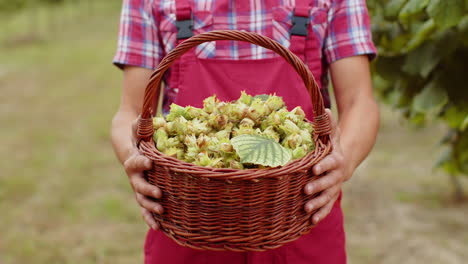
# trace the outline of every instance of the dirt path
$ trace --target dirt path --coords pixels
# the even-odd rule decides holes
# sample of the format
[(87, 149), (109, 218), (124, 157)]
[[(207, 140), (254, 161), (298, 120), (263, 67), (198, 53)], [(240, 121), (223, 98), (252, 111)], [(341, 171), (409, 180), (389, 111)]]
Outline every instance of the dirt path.
[(380, 263), (385, 264), (403, 263), (408, 264), (464, 264), (468, 258), (468, 204), (454, 204), (450, 198), (451, 190), (447, 176), (438, 171), (433, 171), (432, 165), (440, 150), (435, 145), (444, 129), (433, 126), (425, 129), (413, 129), (400, 125), (397, 115), (386, 110), (383, 113), (383, 123), (378, 142), (372, 154), (345, 187), (345, 198), (344, 203), (350, 263), (355, 264), (367, 263), (372, 264)]

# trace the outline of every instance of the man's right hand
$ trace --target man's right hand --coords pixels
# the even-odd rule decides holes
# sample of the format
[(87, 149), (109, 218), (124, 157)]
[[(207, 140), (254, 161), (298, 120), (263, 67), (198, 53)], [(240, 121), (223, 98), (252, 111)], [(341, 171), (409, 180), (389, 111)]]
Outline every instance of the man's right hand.
[(159, 226), (152, 216), (151, 211), (159, 214), (163, 213), (163, 207), (158, 203), (153, 200), (153, 198), (160, 199), (162, 194), (159, 188), (148, 183), (144, 178), (143, 171), (151, 169), (152, 165), (151, 161), (146, 157), (140, 154), (136, 148), (133, 154), (124, 162), (124, 167), (129, 179), (131, 185), (135, 193), (135, 197), (141, 208), (142, 215), (145, 221), (152, 229), (157, 230)]
[[(149, 183), (145, 180), (143, 172), (152, 168), (152, 161), (140, 153), (135, 144), (134, 145), (135, 147), (129, 151), (130, 155), (127, 160), (125, 160), (123, 164), (131, 185), (135, 193), (135, 197), (141, 208), (141, 212), (144, 219), (148, 226), (155, 230), (159, 229), (159, 224), (154, 219), (151, 213), (152, 212), (163, 214), (163, 209), (162, 205), (154, 201), (154, 198), (158, 199), (161, 198), (162, 194), (161, 190), (157, 187)], [(133, 137), (131, 142), (135, 142), (135, 138)], [(133, 130), (134, 132), (135, 125), (134, 124)]]

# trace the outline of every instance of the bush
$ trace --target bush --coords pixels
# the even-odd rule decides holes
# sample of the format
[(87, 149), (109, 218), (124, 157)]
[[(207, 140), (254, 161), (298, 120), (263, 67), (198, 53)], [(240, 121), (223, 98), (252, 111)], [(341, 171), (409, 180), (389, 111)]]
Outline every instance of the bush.
[(468, 93), (465, 79), (467, 72), (466, 63), (468, 59), (468, 1), (462, 0), (369, 0), (368, 3), (372, 16), (374, 42), (378, 45), (379, 57), (373, 66), (375, 86), (385, 102), (400, 110), (404, 116), (414, 123), (421, 125), (430, 120), (436, 119), (445, 122), (448, 126), (447, 136), (442, 139), (442, 143), (448, 146), (447, 151), (437, 165), (443, 167), (450, 175), (468, 174)]

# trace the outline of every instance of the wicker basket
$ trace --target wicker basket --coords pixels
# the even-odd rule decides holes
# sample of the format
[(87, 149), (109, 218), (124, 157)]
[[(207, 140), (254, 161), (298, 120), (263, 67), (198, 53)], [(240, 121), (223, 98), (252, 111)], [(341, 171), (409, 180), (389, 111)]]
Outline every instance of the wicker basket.
[[(286, 48), (271, 39), (261, 35), (242, 31), (222, 30), (197, 35), (181, 43), (163, 59), (153, 74), (146, 89), (141, 117), (138, 124), (139, 150), (153, 161), (153, 168), (146, 172), (147, 180), (161, 189), (164, 195), (159, 202), (164, 206), (164, 213), (160, 215), (154, 214), (155, 219), (160, 223), (162, 231), (180, 245), (196, 249), (220, 251), (262, 251), (276, 248), (295, 240), (309, 232), (312, 227), (309, 214), (304, 211), (304, 204), (310, 197), (304, 194), (303, 189), (306, 183), (313, 180), (312, 166), (330, 152), (332, 147), (329, 139), (330, 129), (330, 121), (324, 110), (322, 98), (318, 87), (312, 75), (303, 62)], [(158, 101), (161, 78), (173, 62), (190, 49), (202, 43), (217, 40), (233, 40), (249, 42), (273, 50), (291, 64), (302, 78), (311, 96), (314, 109), (314, 125), (315, 129), (313, 137), (316, 147), (314, 151), (301, 159), (292, 161), (281, 168), (239, 170), (207, 168), (184, 162), (163, 154), (156, 149), (153, 139), (152, 117), (154, 113), (153, 102)]]

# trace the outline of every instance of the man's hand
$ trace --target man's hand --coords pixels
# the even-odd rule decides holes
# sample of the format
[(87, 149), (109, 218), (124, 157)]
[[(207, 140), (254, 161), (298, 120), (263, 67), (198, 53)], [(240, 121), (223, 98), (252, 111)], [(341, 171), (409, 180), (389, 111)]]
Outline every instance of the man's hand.
[(368, 57), (364, 55), (344, 58), (333, 62), (330, 66), (330, 70), (336, 99), (338, 114), (340, 118), (339, 126), (331, 117), (331, 112), (327, 110), (332, 122), (332, 133), (331, 138), (334, 151), (313, 167), (313, 174), (322, 176), (306, 185), (304, 190), (307, 195), (320, 194), (306, 203), (305, 208), (307, 212), (315, 211), (312, 217), (314, 225), (324, 219), (330, 212), (341, 191), (342, 183), (350, 179), (354, 171), (370, 152), (375, 142), (379, 124), (379, 114), (378, 107), (373, 96)]
[[(162, 194), (161, 190), (157, 187), (147, 182), (144, 177), (143, 171), (148, 170), (152, 168), (152, 161), (140, 153), (136, 146), (135, 134), (131, 139), (134, 144), (134, 148), (128, 152), (132, 153), (123, 164), (131, 185), (135, 193), (136, 199), (140, 206), (143, 218), (150, 228), (157, 230), (159, 226), (152, 216), (151, 211), (162, 215), (163, 211), (163, 207), (158, 203), (154, 201), (154, 198), (158, 199), (161, 198)], [(136, 120), (132, 127), (134, 132), (136, 127)]]
[(305, 206), (306, 212), (311, 212), (317, 210), (312, 217), (313, 224), (317, 224), (327, 216), (330, 212), (341, 191), (342, 183), (348, 178), (346, 166), (339, 140), (340, 140), (340, 131), (335, 120), (333, 118), (330, 110), (326, 109), (327, 113), (329, 116), (332, 123), (332, 132), (331, 137), (333, 148), (332, 152), (316, 164), (313, 168), (313, 173), (316, 175), (323, 175), (317, 179), (305, 185), (304, 192), (308, 195), (312, 195), (317, 193), (321, 193), (318, 196), (308, 201)]

